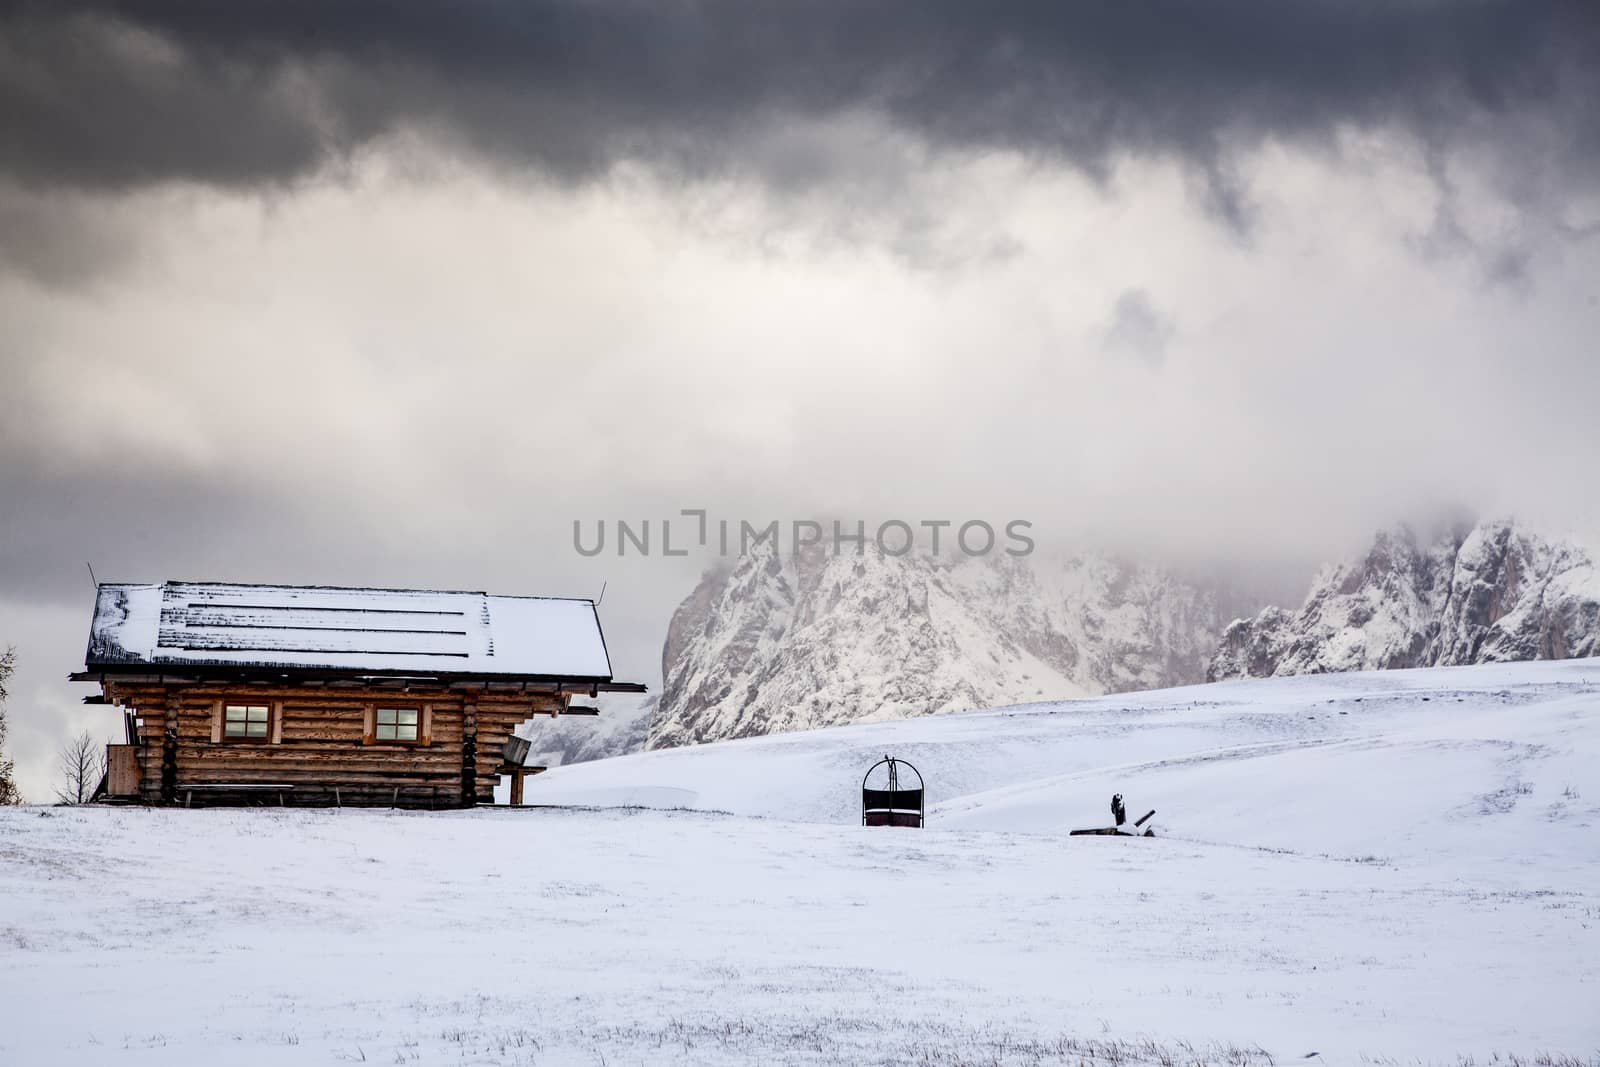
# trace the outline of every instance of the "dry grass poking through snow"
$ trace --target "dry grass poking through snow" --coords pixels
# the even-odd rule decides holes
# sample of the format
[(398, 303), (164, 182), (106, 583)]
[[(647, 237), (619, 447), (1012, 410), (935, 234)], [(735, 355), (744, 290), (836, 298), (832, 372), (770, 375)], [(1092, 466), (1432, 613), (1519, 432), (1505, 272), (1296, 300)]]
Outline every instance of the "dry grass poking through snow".
[[(788, 1025), (740, 1020), (713, 1022), (673, 1019), (658, 1027), (611, 1027), (562, 1037), (597, 1063), (608, 1063), (607, 1050), (648, 1050), (646, 1062), (717, 1063), (857, 1064), (902, 1067), (1231, 1067), (1274, 1067), (1274, 1058), (1262, 1048), (1219, 1045), (1200, 1047), (1187, 1043), (1168, 1045), (1149, 1040), (1091, 1039), (1067, 1035), (1045, 1038), (1025, 1036), (994, 1027), (970, 1029), (954, 1025), (918, 1025), (853, 1016), (834, 1016)], [(529, 1030), (519, 1029), (489, 1033), (452, 1029), (444, 1035), (469, 1062), (490, 1061), (510, 1067), (529, 1067), (548, 1062), (546, 1042)], [(1504, 1067), (1600, 1067), (1572, 1059)], [(394, 1062), (422, 1062), (420, 1050), (400, 1054)], [(636, 1062), (625, 1053), (616, 1062)]]

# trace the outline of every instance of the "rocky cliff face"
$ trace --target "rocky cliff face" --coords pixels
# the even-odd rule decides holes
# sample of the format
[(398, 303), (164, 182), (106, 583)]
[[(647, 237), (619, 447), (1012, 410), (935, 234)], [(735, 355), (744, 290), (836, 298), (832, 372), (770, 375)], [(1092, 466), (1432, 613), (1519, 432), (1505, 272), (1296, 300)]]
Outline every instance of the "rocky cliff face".
[(1274, 607), (1228, 625), (1207, 673), (1211, 680), (1340, 671), (1432, 666), (1600, 655), (1600, 573), (1589, 550), (1573, 542), (1545, 538), (1505, 520), (1451, 533), (1430, 544), (1419, 544), (1411, 530), (1400, 528), (1380, 535), (1363, 559), (1322, 572), (1301, 609), (1293, 612)]
[(649, 733), (648, 747), (665, 747), (733, 737), (1202, 681), (1223, 616), (1215, 593), (1151, 567), (1127, 566), (1092, 556), (1049, 563), (1010, 557), (957, 558), (893, 557), (870, 550), (863, 555), (816, 552), (785, 559), (768, 551), (741, 558), (730, 569), (708, 574), (674, 614), (664, 648), (664, 687)]

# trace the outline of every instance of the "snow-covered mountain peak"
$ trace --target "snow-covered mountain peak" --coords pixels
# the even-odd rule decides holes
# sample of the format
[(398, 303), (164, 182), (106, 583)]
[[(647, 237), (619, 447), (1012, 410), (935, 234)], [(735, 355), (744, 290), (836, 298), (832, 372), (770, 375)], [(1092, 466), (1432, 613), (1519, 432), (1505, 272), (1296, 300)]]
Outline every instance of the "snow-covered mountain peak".
[(1496, 519), (1449, 531), (1425, 544), (1406, 526), (1381, 532), (1361, 559), (1322, 571), (1298, 612), (1274, 607), (1228, 625), (1208, 673), (1210, 679), (1578, 657), (1600, 653), (1600, 572), (1590, 551), (1577, 539), (1542, 536), (1510, 519)]
[(836, 554), (818, 546), (784, 557), (765, 545), (724, 569), (708, 573), (674, 615), (664, 648), (664, 689), (650, 733), (650, 748), (846, 723), (910, 717), (1001, 704), (1087, 695), (1199, 681), (1216, 640), (1220, 621), (1215, 594), (1154, 567), (1122, 564), (1099, 556), (1048, 557), (889, 555), (869, 546), (860, 554)]

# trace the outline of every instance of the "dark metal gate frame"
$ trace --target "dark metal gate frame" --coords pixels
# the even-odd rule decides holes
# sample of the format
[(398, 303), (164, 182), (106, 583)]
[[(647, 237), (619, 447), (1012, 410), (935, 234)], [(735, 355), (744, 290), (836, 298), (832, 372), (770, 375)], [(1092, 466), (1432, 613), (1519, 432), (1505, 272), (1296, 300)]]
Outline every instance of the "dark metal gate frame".
[[(925, 782), (919, 771), (910, 762), (887, 756), (870, 766), (862, 782), (862, 826), (900, 826), (920, 829), (924, 823), (924, 802)], [(887, 764), (888, 790), (869, 789), (867, 783), (875, 771)], [(916, 789), (900, 788), (899, 769), (902, 765), (917, 777)]]

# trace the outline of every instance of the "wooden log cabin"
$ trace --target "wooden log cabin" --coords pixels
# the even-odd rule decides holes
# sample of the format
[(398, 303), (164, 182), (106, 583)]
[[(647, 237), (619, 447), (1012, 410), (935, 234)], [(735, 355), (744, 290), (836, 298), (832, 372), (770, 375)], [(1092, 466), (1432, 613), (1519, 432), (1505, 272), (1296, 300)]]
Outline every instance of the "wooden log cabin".
[(107, 774), (97, 795), (105, 799), (188, 805), (253, 802), (289, 805), (372, 805), (439, 808), (491, 803), (500, 774), (513, 776), (513, 803), (520, 802), (523, 752), (512, 731), (534, 715), (595, 714), (572, 700), (608, 692), (644, 692), (643, 685), (615, 681), (595, 605), (590, 600), (500, 596), (472, 592), (168, 582), (163, 584), (100, 584), (84, 670), (71, 678), (101, 686), (87, 701), (123, 708), (127, 743), (107, 747)]

